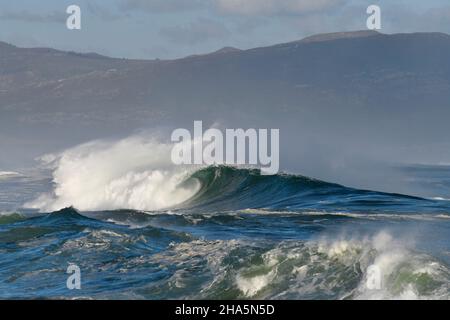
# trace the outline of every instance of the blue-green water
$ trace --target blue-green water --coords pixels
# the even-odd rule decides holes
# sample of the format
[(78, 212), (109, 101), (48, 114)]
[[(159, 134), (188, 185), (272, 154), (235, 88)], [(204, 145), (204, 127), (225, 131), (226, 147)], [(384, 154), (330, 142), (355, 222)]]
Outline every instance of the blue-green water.
[[(429, 199), (354, 189), (293, 175), (261, 176), (257, 170), (211, 167), (193, 173), (183, 184), (199, 183), (200, 189), (188, 200), (169, 209), (149, 211), (123, 210), (82, 212), (72, 208), (46, 213), (20, 208), (23, 203), (52, 188), (47, 177), (8, 176), (0, 179), (0, 210), (4, 212), (0, 217), (0, 298), (192, 299), (403, 299), (448, 299), (450, 292), (450, 201)], [(81, 290), (69, 290), (66, 285), (67, 267), (74, 263), (81, 269)], [(374, 289), (367, 286), (368, 269), (375, 265), (381, 273), (381, 286)]]

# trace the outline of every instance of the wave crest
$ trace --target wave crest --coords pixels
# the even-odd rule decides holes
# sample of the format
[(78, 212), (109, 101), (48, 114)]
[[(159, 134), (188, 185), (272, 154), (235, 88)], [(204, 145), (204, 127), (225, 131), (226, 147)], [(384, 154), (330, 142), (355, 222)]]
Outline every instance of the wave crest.
[(271, 176), (262, 175), (260, 169), (224, 166), (176, 166), (171, 160), (172, 144), (166, 144), (140, 136), (134, 136), (116, 142), (96, 141), (81, 145), (58, 154), (45, 156), (42, 160), (53, 169), (53, 192), (42, 195), (34, 201), (25, 204), (26, 207), (48, 212), (72, 206), (82, 211), (91, 211), (129, 209), (151, 212), (172, 209), (182, 209), (189, 212), (195, 209), (198, 212), (255, 209), (263, 208), (277, 210), (317, 210), (334, 211), (339, 210), (364, 212), (373, 208), (382, 208), (386, 210), (408, 212), (410, 208), (423, 207), (424, 210), (432, 210), (432, 200), (428, 200), (401, 195), (354, 189), (297, 175), (279, 174)]
[(38, 209), (42, 211), (54, 211), (71, 206), (83, 211), (126, 209), (143, 210), (158, 210), (170, 207), (183, 202), (195, 195), (200, 187), (198, 181), (191, 179), (189, 183), (182, 183), (189, 174), (189, 169), (174, 166), (169, 159), (172, 145), (159, 143), (154, 140), (138, 136), (134, 136), (117, 142), (96, 141), (81, 145), (58, 154), (45, 156), (42, 160), (54, 169), (53, 174), (54, 191), (49, 194), (44, 194), (32, 202), (25, 204), (26, 207)]

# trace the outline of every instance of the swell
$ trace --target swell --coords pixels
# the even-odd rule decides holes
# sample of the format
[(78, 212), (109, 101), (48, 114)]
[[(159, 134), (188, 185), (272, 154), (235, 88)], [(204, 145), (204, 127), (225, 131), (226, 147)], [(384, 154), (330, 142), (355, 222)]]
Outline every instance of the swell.
[(197, 180), (200, 184), (200, 188), (196, 194), (187, 201), (177, 206), (177, 209), (201, 211), (222, 211), (252, 209), (291, 210), (359, 211), (372, 211), (416, 212), (419, 207), (421, 212), (448, 212), (448, 208), (440, 202), (399, 194), (392, 194), (366, 190), (360, 190), (318, 180), (299, 175), (281, 174), (270, 176), (261, 174), (259, 169), (247, 169), (225, 166), (211, 166), (197, 171), (184, 181), (185, 185)]
[(227, 210), (273, 206), (279, 205), (286, 206), (290, 203), (298, 203), (298, 197), (311, 197), (312, 195), (321, 193), (323, 197), (343, 191), (345, 188), (338, 185), (331, 184), (301, 176), (281, 174), (271, 176), (261, 175), (260, 170), (256, 169), (243, 169), (226, 166), (213, 166), (196, 171), (186, 182), (195, 179), (199, 181), (201, 186), (200, 190), (190, 199), (181, 206), (193, 208), (206, 207), (211, 209), (220, 208)]
[(45, 194), (25, 206), (29, 208), (38, 209), (42, 212), (50, 212), (72, 206), (83, 212), (114, 210), (127, 210), (144, 211), (152, 213), (163, 213), (169, 210), (185, 213), (212, 213), (252, 209), (267, 209), (271, 211), (288, 211), (292, 212), (307, 211), (377, 213), (381, 212), (404, 213), (422, 213), (447, 214), (450, 210), (450, 202), (351, 188), (298, 175), (288, 174), (262, 175), (260, 170), (227, 166), (210, 166), (192, 172), (184, 168), (166, 171), (161, 170), (156, 167), (141, 172), (133, 170), (126, 172), (105, 174), (93, 182), (90, 173), (97, 170), (89, 170), (81, 175), (73, 170), (56, 171), (57, 182), (53, 194)]

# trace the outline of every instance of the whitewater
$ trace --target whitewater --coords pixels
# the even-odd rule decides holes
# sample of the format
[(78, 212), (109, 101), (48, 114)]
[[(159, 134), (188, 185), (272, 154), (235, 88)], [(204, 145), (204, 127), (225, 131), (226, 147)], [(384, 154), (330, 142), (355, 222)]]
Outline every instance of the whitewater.
[[(259, 169), (223, 166), (174, 166), (170, 160), (171, 144), (140, 135), (116, 141), (94, 141), (40, 158), (45, 174), (7, 174), (0, 181), (0, 298), (187, 299), (448, 299), (450, 291), (450, 202), (441, 200), (355, 189), (294, 174), (262, 175)], [(81, 268), (82, 290), (68, 290), (66, 286), (68, 264), (75, 264)], [(382, 274), (381, 288), (368, 288), (369, 269), (375, 266)]]

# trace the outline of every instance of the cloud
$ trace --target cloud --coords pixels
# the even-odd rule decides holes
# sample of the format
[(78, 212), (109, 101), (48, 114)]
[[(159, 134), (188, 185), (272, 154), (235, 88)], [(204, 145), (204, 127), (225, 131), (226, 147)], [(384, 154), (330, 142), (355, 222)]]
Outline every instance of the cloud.
[(262, 15), (281, 14), (306, 14), (321, 11), (327, 11), (345, 3), (345, 0), (215, 0), (219, 10), (225, 13), (248, 15), (257, 15), (264, 14)]
[[(0, 20), (11, 21), (29, 22), (40, 23), (65, 23), (68, 16), (65, 10), (54, 11), (50, 12), (36, 12), (23, 10), (21, 11), (8, 11), (0, 12)], [(108, 7), (95, 2), (89, 2), (86, 6), (87, 11), (94, 16), (103, 20), (108, 20), (108, 21), (120, 19), (125, 17), (129, 17), (129, 15), (125, 13), (116, 12), (112, 10)], [(84, 8), (82, 5), (82, 10)]]
[(421, 10), (417, 10), (417, 8), (413, 6), (405, 6), (404, 4), (388, 2), (381, 4), (382, 14), (382, 30), (389, 33), (400, 32), (430, 32), (437, 31), (450, 33), (450, 6), (440, 6), (435, 4)]
[(210, 1), (206, 0), (122, 0), (119, 6), (121, 10), (128, 11), (136, 11), (143, 10), (149, 12), (156, 12), (154, 13), (167, 12), (190, 11), (193, 10), (200, 9), (209, 5)]
[(204, 18), (199, 18), (199, 19), (190, 23), (186, 25), (166, 27), (161, 29), (160, 32), (161, 35), (176, 43), (192, 45), (200, 43), (205, 42), (212, 39), (221, 39), (225, 38), (230, 35), (230, 31), (228, 30), (226, 26), (219, 22), (210, 19)]
[(348, 1), (349, 0), (121, 0), (120, 7), (123, 10), (141, 10), (153, 12), (170, 12), (187, 11), (201, 9), (207, 9), (217, 11), (223, 14), (258, 15), (259, 14), (269, 15), (274, 14), (303, 14), (331, 9)]
[(4, 12), (0, 13), (0, 20), (20, 21), (23, 22), (54, 23), (60, 23), (65, 21), (66, 17), (65, 12), (58, 12), (56, 11), (48, 13), (37, 13), (26, 11), (19, 11), (15, 12), (10, 10), (9, 12)]
[(101, 19), (102, 20), (110, 21), (119, 19), (129, 17), (129, 14), (125, 13), (116, 12), (110, 9), (109, 6), (103, 6), (96, 2), (88, 2), (87, 4), (87, 8), (90, 13), (96, 17)]
[(403, 24), (411, 29), (416, 29), (417, 31), (419, 27), (423, 31), (435, 31), (450, 32), (450, 6), (441, 7), (431, 8), (427, 10), (423, 13), (419, 14), (410, 13), (409, 15), (405, 14), (403, 15), (402, 19), (405, 20)]

